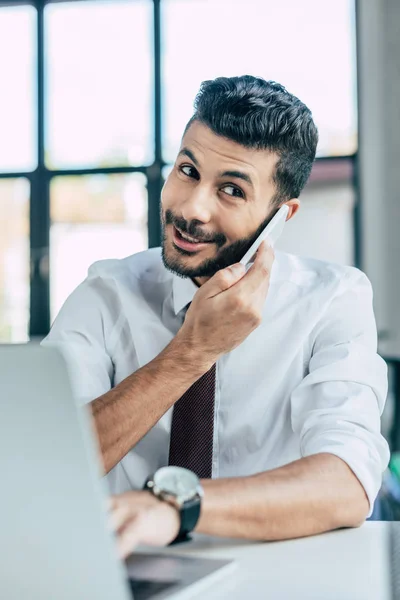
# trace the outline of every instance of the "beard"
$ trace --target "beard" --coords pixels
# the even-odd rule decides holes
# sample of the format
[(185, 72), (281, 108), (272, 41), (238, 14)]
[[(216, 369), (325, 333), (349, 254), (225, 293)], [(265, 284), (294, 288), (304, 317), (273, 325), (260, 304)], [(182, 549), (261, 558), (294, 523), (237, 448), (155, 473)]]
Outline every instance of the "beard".
[[(168, 209), (165, 213), (165, 218), (161, 212), (162, 232), (162, 259), (165, 267), (170, 271), (184, 278), (190, 278), (211, 277), (219, 271), (240, 261), (241, 259), (276, 213), (275, 210), (260, 224), (256, 231), (249, 236), (236, 241), (225, 247), (226, 237), (223, 233), (217, 233), (212, 236), (209, 235), (206, 237), (199, 227), (199, 221), (193, 221), (189, 223), (184, 219), (173, 215), (172, 211)], [(180, 229), (182, 232), (204, 241), (213, 242), (217, 248), (215, 256), (204, 260), (203, 262), (195, 267), (191, 267), (185, 264), (185, 257), (193, 256), (194, 252), (189, 252), (174, 245), (174, 256), (169, 256), (166, 248), (167, 244), (166, 226), (170, 224)]]

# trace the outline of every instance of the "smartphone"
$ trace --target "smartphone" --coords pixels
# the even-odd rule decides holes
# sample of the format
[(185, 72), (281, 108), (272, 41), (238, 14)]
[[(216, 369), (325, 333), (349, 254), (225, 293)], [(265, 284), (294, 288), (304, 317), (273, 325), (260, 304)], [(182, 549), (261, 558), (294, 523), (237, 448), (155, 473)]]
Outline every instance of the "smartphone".
[(262, 242), (264, 240), (268, 238), (269, 243), (273, 246), (275, 244), (282, 232), (289, 212), (288, 206), (284, 204), (263, 230), (256, 240), (240, 261), (244, 266), (251, 266), (251, 261)]

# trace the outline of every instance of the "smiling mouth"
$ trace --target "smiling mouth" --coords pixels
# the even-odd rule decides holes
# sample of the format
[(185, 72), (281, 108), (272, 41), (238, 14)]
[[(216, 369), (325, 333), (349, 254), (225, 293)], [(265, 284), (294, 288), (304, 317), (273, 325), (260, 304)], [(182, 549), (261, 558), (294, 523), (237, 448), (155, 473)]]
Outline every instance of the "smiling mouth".
[(187, 251), (191, 251), (195, 252), (214, 242), (203, 241), (199, 239), (182, 232), (173, 225), (173, 243), (180, 248)]

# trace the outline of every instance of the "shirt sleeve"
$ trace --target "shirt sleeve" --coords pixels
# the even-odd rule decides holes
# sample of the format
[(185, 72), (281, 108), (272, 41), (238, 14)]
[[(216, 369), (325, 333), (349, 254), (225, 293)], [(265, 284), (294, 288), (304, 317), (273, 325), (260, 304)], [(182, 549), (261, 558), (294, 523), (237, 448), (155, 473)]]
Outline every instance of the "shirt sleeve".
[(106, 287), (101, 277), (88, 277), (68, 298), (57, 316), (49, 334), (42, 342), (42, 346), (55, 347), (65, 356), (67, 364), (73, 391), (75, 397), (80, 404), (88, 403), (110, 390), (112, 386), (113, 376), (113, 363), (109, 352), (106, 346), (107, 332), (112, 325), (112, 311), (117, 312), (117, 307), (113, 305), (114, 301), (112, 289)]
[(302, 457), (327, 452), (338, 456), (348, 464), (363, 486), (370, 502), (370, 515), (382, 481), (382, 474), (388, 464), (389, 458), (388, 444), (380, 432), (380, 421), (387, 395), (387, 365), (377, 353), (377, 334), (372, 302), (372, 289), (368, 278), (359, 270), (348, 267), (339, 292), (332, 301), (316, 328), (308, 374), (291, 394), (291, 410), (292, 428), (300, 437)]

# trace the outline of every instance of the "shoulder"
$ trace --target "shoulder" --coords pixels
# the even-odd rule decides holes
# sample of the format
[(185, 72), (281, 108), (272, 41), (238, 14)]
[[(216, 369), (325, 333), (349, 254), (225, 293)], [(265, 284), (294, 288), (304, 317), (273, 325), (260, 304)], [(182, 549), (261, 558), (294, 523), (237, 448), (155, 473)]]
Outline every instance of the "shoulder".
[(160, 248), (156, 248), (121, 259), (112, 259), (99, 261), (91, 265), (86, 278), (67, 298), (58, 314), (52, 329), (52, 337), (59, 331), (68, 331), (73, 329), (81, 331), (102, 331), (107, 340), (124, 315), (127, 305), (134, 315), (135, 307), (140, 305), (144, 295), (143, 290), (148, 288), (154, 290), (157, 282), (164, 281), (170, 275), (163, 265)]
[(107, 312), (114, 313), (120, 311), (123, 298), (128, 294), (130, 298), (141, 296), (143, 287), (152, 287), (158, 282), (162, 282), (172, 277), (164, 266), (162, 261), (160, 248), (155, 248), (120, 259), (108, 259), (95, 262), (89, 268), (87, 277), (72, 293), (67, 299), (59, 313), (72, 312), (76, 310), (94, 313), (98, 311), (103, 314)]
[(158, 304), (171, 292), (173, 275), (164, 267), (160, 248), (155, 248), (120, 259), (112, 259), (95, 262), (89, 269), (88, 275), (82, 285), (83, 290), (88, 303), (93, 299), (92, 306), (98, 306), (102, 315), (108, 314), (114, 316), (119, 315), (121, 319), (129, 315), (133, 318), (141, 318), (143, 312)]
[(98, 261), (91, 265), (88, 271), (87, 281), (98, 278), (106, 280), (123, 281), (127, 279), (153, 279), (157, 280), (164, 279), (168, 276), (168, 272), (164, 267), (161, 256), (161, 248), (154, 248), (132, 255), (122, 259), (109, 259)]
[(367, 276), (359, 269), (355, 267), (321, 260), (309, 257), (305, 257), (284, 252), (276, 251), (276, 255), (278, 278), (291, 282), (305, 289), (325, 289), (339, 294), (351, 288), (359, 286), (370, 288), (371, 286)]

